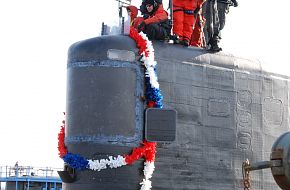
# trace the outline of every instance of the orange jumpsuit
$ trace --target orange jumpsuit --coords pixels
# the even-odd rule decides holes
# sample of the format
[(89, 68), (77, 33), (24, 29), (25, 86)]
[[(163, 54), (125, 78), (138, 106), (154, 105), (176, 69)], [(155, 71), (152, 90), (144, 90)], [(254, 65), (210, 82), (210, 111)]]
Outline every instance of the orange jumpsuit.
[(189, 42), (190, 41), (193, 29), (193, 26), (195, 22), (194, 11), (201, 6), (204, 1), (205, 0), (173, 0), (173, 33), (179, 36), (179, 40), (185, 40)]

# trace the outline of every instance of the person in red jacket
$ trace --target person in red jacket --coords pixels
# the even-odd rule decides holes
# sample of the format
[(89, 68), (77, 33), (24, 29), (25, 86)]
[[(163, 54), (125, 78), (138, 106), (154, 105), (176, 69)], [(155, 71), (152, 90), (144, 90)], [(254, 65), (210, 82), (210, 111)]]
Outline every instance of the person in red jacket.
[(137, 17), (138, 13), (138, 11), (137, 7), (136, 7), (132, 5), (126, 7), (128, 14), (130, 17), (130, 26), (131, 26), (136, 29), (138, 29), (138, 25), (144, 20), (142, 17)]
[(162, 3), (158, 2), (155, 0), (143, 0), (142, 4), (146, 7), (144, 11), (141, 12), (144, 16), (144, 21), (141, 22), (138, 27), (138, 32), (143, 31), (147, 36), (150, 40), (164, 40), (168, 38), (170, 34), (171, 28), (170, 22), (168, 18), (168, 14), (163, 8), (163, 7)]
[(194, 16), (199, 10), (204, 0), (173, 0), (173, 32), (176, 37), (177, 37), (177, 41), (175, 41), (175, 43), (179, 43), (188, 46), (190, 41), (193, 30), (193, 26), (195, 22), (195, 16)]

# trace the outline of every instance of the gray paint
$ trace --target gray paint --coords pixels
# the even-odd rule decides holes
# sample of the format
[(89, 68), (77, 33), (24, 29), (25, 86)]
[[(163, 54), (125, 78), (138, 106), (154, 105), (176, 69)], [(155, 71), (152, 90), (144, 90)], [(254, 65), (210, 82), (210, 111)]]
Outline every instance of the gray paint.
[[(222, 53), (210, 54), (203, 50), (196, 48), (186, 48), (176, 45), (154, 42), (154, 46), (156, 59), (158, 63), (158, 74), (160, 86), (164, 99), (164, 107), (178, 110), (177, 136), (174, 143), (158, 143), (156, 162), (156, 168), (152, 178), (153, 189), (164, 190), (162, 189), (181, 190), (195, 189), (202, 190), (223, 190), (242, 189), (242, 163), (247, 157), (252, 162), (264, 160), (269, 160), (272, 145), (279, 135), (289, 130), (289, 77), (273, 73), (268, 73), (263, 70), (260, 63)], [(76, 83), (70, 82), (71, 78), (70, 72), (77, 73), (81, 68), (77, 64), (82, 63), (88, 64), (105, 62), (112, 65), (107, 73), (116, 69), (114, 65), (123, 64), (125, 61), (108, 61), (107, 52), (110, 49), (133, 51), (136, 55), (136, 61), (130, 64), (140, 66), (134, 41), (125, 36), (105, 36), (78, 42), (70, 47), (68, 62), (68, 88)], [(140, 189), (138, 184), (142, 179), (142, 162), (140, 161), (133, 165), (111, 170), (111, 169), (99, 172), (85, 171), (77, 172), (77, 181), (72, 184), (64, 184), (64, 190), (88, 189)], [(73, 140), (72, 136), (79, 136), (92, 127), (75, 125), (75, 129), (70, 129), (72, 120), (77, 119), (70, 117), (72, 110), (77, 109), (68, 101), (67, 105), (67, 132), (66, 140), (69, 152), (78, 153), (89, 158), (100, 159), (110, 155), (130, 153), (133, 144), (138, 144), (137, 140), (131, 143), (116, 138), (118, 142), (111, 142), (107, 139), (103, 141), (95, 138), (84, 141), (80, 138)], [(279, 189), (272, 176), (271, 171), (266, 169), (252, 173), (252, 189), (267, 190)], [(87, 93), (91, 91), (84, 86), (74, 92), (82, 91), (82, 97), (85, 102)], [(134, 83), (124, 83), (124, 87), (136, 92), (136, 87)], [(104, 134), (96, 134), (93, 130), (86, 134), (92, 137), (100, 137)], [(135, 126), (140, 120), (143, 127), (143, 113), (139, 118), (135, 116)], [(97, 128), (98, 121), (91, 117), (90, 122)], [(130, 110), (121, 110), (130, 113), (138, 108), (130, 106)], [(94, 65), (84, 72), (91, 72), (90, 68), (100, 69), (101, 67)], [(110, 75), (108, 79), (114, 82), (114, 75)], [(68, 89), (68, 100), (69, 100), (72, 95)], [(136, 101), (130, 98), (131, 104)], [(140, 80), (142, 88), (144, 83)], [(143, 111), (143, 105), (139, 108)], [(104, 108), (96, 108), (100, 111)], [(133, 118), (129, 117), (131, 123)], [(78, 77), (86, 75), (76, 75)], [(81, 109), (77, 112), (81, 114)]]

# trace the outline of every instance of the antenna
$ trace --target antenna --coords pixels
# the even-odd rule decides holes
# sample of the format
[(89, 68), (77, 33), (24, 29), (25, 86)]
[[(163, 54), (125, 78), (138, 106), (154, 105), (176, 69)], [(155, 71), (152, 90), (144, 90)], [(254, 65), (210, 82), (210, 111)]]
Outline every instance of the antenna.
[(124, 34), (125, 28), (124, 30), (125, 24), (125, 18), (123, 16), (123, 8), (129, 5), (131, 5), (131, 0), (115, 0), (118, 2), (119, 18), (119, 26), (121, 26), (121, 33)]
[(121, 19), (122, 15), (122, 8), (127, 6), (130, 5), (131, 5), (131, 0), (115, 0), (118, 2), (119, 16)]

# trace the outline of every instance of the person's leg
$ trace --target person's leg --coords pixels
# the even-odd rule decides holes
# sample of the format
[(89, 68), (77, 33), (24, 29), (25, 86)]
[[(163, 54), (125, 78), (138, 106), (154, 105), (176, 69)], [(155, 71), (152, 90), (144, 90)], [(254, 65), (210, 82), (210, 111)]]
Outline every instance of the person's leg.
[(187, 46), (188, 46), (190, 41), (193, 30), (194, 25), (195, 23), (195, 19), (194, 12), (197, 7), (197, 3), (196, 0), (184, 0), (184, 14), (183, 31), (183, 37), (184, 45)]
[(206, 44), (207, 45), (212, 32), (211, 29), (212, 18), (210, 12), (210, 0), (207, 0), (203, 5), (202, 9), (202, 13), (205, 19), (205, 23), (203, 31), (204, 33)]
[(204, 31), (207, 45), (211, 46), (213, 40), (213, 36), (218, 34), (219, 32), (219, 22), (217, 4), (217, 0), (207, 0), (204, 5), (203, 13), (206, 20)]
[(220, 29), (219, 19), (218, 6), (219, 2), (218, 4), (217, 0), (212, 0), (212, 4), (211, 9), (212, 7), (213, 21), (213, 36), (218, 34)]
[(193, 30), (193, 25), (195, 22), (195, 18), (193, 14), (185, 14), (184, 16), (183, 33), (183, 40), (185, 44), (183, 44), (188, 46), (189, 42), (190, 41)]
[(178, 9), (173, 12), (173, 34), (178, 36), (178, 40), (183, 40), (183, 26), (184, 18), (184, 14), (183, 10)]
[(214, 35), (210, 41), (210, 46), (211, 44), (210, 50), (214, 52), (218, 52), (222, 50), (223, 49), (219, 47), (219, 43), (220, 39), (218, 35)]
[(224, 28), (226, 20), (226, 14), (228, 11), (228, 6), (230, 5), (223, 3), (218, 3), (217, 6), (218, 11), (219, 23), (219, 31), (218, 35), (221, 39), (221, 30)]
[(214, 52), (217, 52), (222, 50), (218, 45), (218, 44), (220, 40), (219, 34), (220, 32), (220, 22), (219, 17), (218, 4), (222, 4), (220, 3), (218, 3), (217, 0), (212, 0), (212, 4), (211, 6), (212, 10), (213, 24), (213, 33), (210, 39), (209, 40), (210, 50)]
[(174, 39), (176, 39), (174, 43), (179, 43), (179, 41), (183, 40), (183, 31), (184, 13), (184, 0), (172, 0), (173, 6), (173, 34)]
[(221, 51), (223, 49), (219, 47), (219, 43), (221, 39), (221, 31), (224, 27), (225, 26), (225, 22), (226, 16), (225, 16), (228, 10), (228, 4), (224, 3), (217, 3), (217, 9), (218, 21), (214, 26), (214, 33), (213, 37), (211, 41), (211, 50), (215, 52)]
[(163, 28), (159, 23), (156, 23), (147, 25), (146, 26), (144, 31), (146, 35), (147, 33), (147, 37), (151, 40), (163, 40), (167, 37), (167, 33), (165, 28)]

